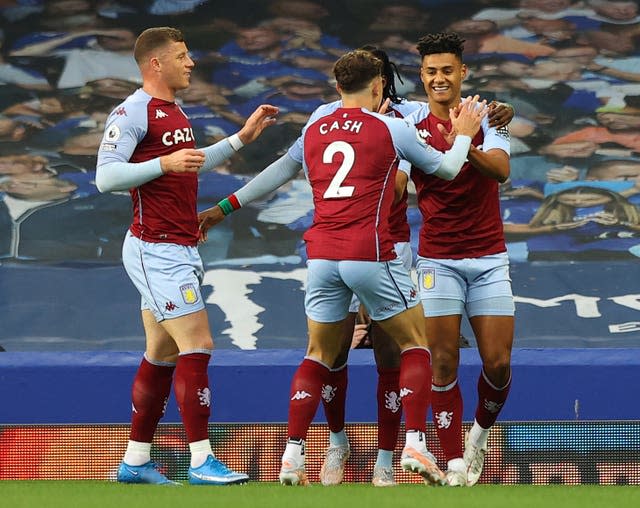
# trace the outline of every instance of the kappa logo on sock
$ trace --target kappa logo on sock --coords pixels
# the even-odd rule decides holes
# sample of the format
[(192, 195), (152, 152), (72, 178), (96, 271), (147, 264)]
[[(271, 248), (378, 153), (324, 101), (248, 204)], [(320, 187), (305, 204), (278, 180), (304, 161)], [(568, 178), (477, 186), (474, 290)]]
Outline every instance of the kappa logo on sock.
[(303, 399), (313, 397), (309, 393), (303, 390), (298, 390), (291, 398), (290, 400), (301, 400)]
[(485, 399), (483, 405), (486, 410), (493, 414), (498, 413), (501, 409), (504, 403), (499, 403)]
[(201, 390), (197, 390), (197, 394), (199, 398), (200, 402), (200, 405), (203, 406), (210, 407), (211, 401), (211, 393), (209, 388), (207, 387), (206, 387)]
[(411, 390), (405, 387), (402, 387), (400, 391), (400, 398), (402, 398), (414, 393), (413, 390)]
[(321, 396), (324, 401), (328, 403), (332, 401), (335, 396), (338, 388), (330, 385), (323, 385), (322, 387)]
[(441, 411), (435, 415), (436, 420), (438, 428), (448, 429), (451, 425), (453, 416), (453, 412)]
[(392, 412), (392, 413), (396, 413), (400, 410), (401, 406), (401, 401), (399, 395), (394, 391), (385, 391), (384, 395), (385, 399), (385, 408)]

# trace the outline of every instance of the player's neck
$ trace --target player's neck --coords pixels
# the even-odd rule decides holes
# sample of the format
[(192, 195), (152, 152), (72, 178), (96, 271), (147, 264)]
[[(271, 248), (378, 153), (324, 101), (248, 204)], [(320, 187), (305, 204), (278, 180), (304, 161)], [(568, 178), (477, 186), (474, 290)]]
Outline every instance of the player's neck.
[(145, 82), (142, 88), (146, 93), (153, 97), (169, 102), (175, 102), (175, 90), (161, 83)]
[(430, 98), (428, 100), (429, 107), (429, 111), (436, 117), (443, 120), (449, 120), (449, 109), (456, 107), (461, 101), (461, 97), (456, 98), (446, 102), (438, 102)]
[(341, 98), (342, 100), (342, 108), (364, 108), (371, 111), (375, 111), (374, 102), (371, 97), (367, 94), (359, 94), (343, 94)]

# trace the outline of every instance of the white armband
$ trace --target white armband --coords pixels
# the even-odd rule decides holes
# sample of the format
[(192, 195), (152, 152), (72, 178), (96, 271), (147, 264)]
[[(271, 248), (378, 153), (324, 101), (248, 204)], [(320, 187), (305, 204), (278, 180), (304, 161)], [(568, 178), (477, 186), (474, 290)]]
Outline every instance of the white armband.
[(227, 137), (228, 141), (232, 147), (236, 152), (240, 150), (244, 145), (244, 144), (240, 139), (238, 134), (236, 133), (231, 136)]

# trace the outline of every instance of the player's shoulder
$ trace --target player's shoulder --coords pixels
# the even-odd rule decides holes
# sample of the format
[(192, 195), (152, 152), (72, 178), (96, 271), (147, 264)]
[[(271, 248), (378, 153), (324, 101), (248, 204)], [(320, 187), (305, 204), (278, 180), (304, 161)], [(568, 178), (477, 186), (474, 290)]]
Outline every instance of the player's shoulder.
[(393, 138), (397, 140), (398, 138), (407, 136), (408, 135), (412, 136), (415, 131), (415, 125), (406, 117), (397, 117), (379, 114), (380, 113), (366, 111), (371, 117), (380, 121), (390, 133)]
[(391, 104), (391, 109), (397, 112), (402, 117), (406, 117), (412, 114), (419, 109), (423, 103), (419, 101), (408, 100), (403, 98), (399, 102)]
[(333, 113), (342, 106), (342, 102), (340, 100), (329, 103), (322, 104), (315, 109), (312, 113), (309, 118), (308, 123), (313, 123), (318, 119), (329, 115)]
[(142, 114), (146, 115), (148, 103), (154, 98), (141, 89), (140, 88), (126, 98), (112, 110), (108, 118), (108, 121), (118, 118), (122, 118), (123, 120), (135, 118)]
[(404, 117), (413, 123), (417, 124), (425, 120), (429, 116), (430, 112), (429, 106), (427, 102), (417, 101), (411, 101), (411, 111)]

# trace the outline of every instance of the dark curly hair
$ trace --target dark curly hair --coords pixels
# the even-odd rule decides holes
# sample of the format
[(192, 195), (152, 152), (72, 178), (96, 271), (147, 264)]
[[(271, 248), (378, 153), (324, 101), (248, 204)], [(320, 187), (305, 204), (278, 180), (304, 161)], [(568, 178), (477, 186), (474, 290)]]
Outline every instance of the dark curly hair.
[(404, 83), (400, 76), (399, 72), (395, 63), (390, 60), (388, 54), (383, 50), (373, 45), (365, 45), (358, 48), (361, 50), (368, 51), (382, 61), (383, 65), (382, 74), (385, 80), (385, 85), (383, 91), (383, 99), (390, 98), (391, 102), (395, 103), (399, 103), (403, 100), (397, 94), (395, 83), (395, 77), (397, 76), (401, 84), (405, 84)]
[(422, 58), (427, 55), (445, 53), (450, 53), (456, 55), (461, 61), (464, 48), (464, 44), (465, 40), (460, 37), (457, 33), (453, 32), (440, 32), (442, 33), (428, 34), (420, 38), (416, 47), (419, 53)]

